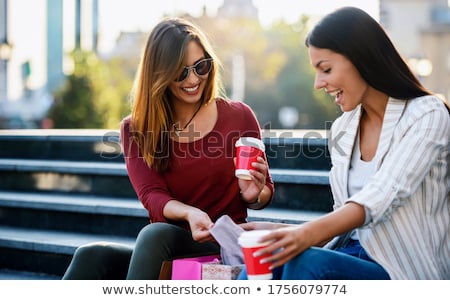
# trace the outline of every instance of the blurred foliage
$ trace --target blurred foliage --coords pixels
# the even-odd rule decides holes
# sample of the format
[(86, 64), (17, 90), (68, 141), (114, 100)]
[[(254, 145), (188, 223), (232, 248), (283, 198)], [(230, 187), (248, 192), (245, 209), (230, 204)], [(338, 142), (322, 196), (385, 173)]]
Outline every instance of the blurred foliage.
[(72, 54), (75, 64), (75, 68), (73, 73), (68, 76), (62, 88), (55, 93), (54, 97), (55, 101), (48, 113), (48, 117), (52, 120), (54, 128), (98, 128), (102, 126), (105, 112), (100, 109), (94, 100), (94, 93), (95, 87), (94, 82), (91, 77), (98, 62), (95, 56), (76, 51)]
[[(103, 128), (118, 129), (122, 118), (128, 114), (130, 110), (128, 101), (128, 97), (132, 84), (134, 73), (135, 63), (122, 59), (116, 58), (108, 60), (101, 60), (95, 53), (79, 50), (75, 50), (71, 55), (74, 62), (74, 70), (72, 74), (67, 77), (64, 86), (54, 94), (55, 102), (49, 111), (48, 116), (54, 123), (54, 128)], [(133, 66), (133, 71), (130, 71), (130, 66)]]
[(332, 99), (322, 91), (314, 91), (314, 70), (310, 64), (307, 49), (304, 43), (308, 31), (309, 17), (301, 16), (297, 22), (290, 24), (280, 20), (267, 29), (263, 28), (257, 20), (242, 18), (228, 19), (212, 18), (205, 15), (199, 18), (189, 18), (205, 30), (222, 62), (225, 85), (229, 97), (232, 93), (231, 75), (233, 68), (232, 64), (233, 56), (243, 54), (245, 62), (245, 92), (244, 99), (231, 99), (243, 101), (250, 105), (255, 112), (262, 127), (268, 127), (276, 129), (283, 128), (279, 118), (278, 113), (282, 107), (292, 107), (298, 110), (299, 115), (298, 122), (292, 128), (299, 129), (326, 129), (325, 123), (334, 120), (341, 112)]
[[(339, 109), (325, 92), (314, 90), (314, 70), (310, 64), (307, 49), (304, 45), (304, 40), (308, 30), (308, 17), (301, 17), (294, 25), (280, 21), (266, 30), (256, 20), (240, 18), (226, 19), (204, 15), (198, 18), (182, 15), (197, 24), (205, 31), (222, 62), (223, 68), (222, 72), (226, 92), (229, 97), (232, 93), (233, 58), (237, 55), (243, 56), (245, 64), (245, 84), (244, 99), (231, 99), (243, 101), (251, 106), (255, 112), (262, 127), (277, 129), (282, 128), (278, 114), (282, 107), (292, 107), (298, 110), (299, 115), (298, 122), (291, 128), (300, 129), (325, 129), (325, 122), (334, 120), (340, 113)], [(50, 112), (49, 116), (54, 122), (56, 128), (118, 128), (120, 120), (131, 111), (128, 99), (140, 57), (137, 49), (142, 49), (149, 33), (142, 33), (140, 38), (136, 39), (136, 46), (126, 52), (108, 59), (99, 59), (94, 53), (78, 51), (72, 53), (75, 64), (74, 73), (67, 78), (67, 83), (55, 96), (55, 103)]]

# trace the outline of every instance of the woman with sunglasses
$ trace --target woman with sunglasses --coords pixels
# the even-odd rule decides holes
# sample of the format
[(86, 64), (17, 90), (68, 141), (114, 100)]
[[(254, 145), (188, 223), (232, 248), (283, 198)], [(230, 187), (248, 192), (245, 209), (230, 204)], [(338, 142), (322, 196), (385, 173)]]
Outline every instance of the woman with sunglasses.
[(184, 256), (198, 256), (220, 252), (220, 247), (213, 239), (209, 231), (220, 216), (227, 215), (237, 224), (247, 222), (247, 208), (262, 209), (271, 202), (274, 188), (265, 158), (261, 156), (253, 166), (257, 169), (251, 172), (251, 180), (237, 179), (234, 174), (235, 141), (242, 136), (261, 138), (259, 124), (252, 110), (245, 103), (231, 101), (218, 97), (220, 82), (218, 72), (219, 62), (203, 33), (192, 24), (183, 19), (169, 18), (163, 20), (152, 30), (144, 50), (135, 83), (131, 115), (124, 119), (121, 126), (121, 137), (129, 178), (138, 197), (148, 211), (151, 223), (142, 229), (137, 238), (134, 248), (112, 243), (95, 243), (78, 248), (63, 279), (158, 279), (163, 261)]

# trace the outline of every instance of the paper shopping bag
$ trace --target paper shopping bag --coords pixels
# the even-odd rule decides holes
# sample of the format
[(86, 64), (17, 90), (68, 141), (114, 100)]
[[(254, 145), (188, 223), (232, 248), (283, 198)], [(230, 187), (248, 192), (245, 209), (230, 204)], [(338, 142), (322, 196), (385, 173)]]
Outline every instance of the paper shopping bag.
[(172, 265), (172, 280), (202, 280), (202, 264), (207, 263), (216, 262), (220, 262), (220, 255), (211, 255), (207, 256), (177, 259), (173, 260)]
[(237, 278), (244, 266), (245, 265), (225, 265), (219, 262), (214, 262), (212, 263), (206, 263), (202, 264), (202, 280), (233, 280), (237, 279)]
[(159, 278), (157, 279), (162, 280), (169, 280), (171, 279), (172, 271), (172, 261), (163, 261), (160, 271)]

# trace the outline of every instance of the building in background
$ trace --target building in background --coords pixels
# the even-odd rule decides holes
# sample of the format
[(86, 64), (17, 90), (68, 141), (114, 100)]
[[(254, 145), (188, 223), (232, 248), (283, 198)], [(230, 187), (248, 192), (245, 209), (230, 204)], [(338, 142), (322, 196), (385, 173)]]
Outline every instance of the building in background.
[(224, 18), (243, 18), (258, 19), (258, 9), (254, 5), (251, 0), (225, 0), (223, 4), (218, 8), (217, 15)]
[(428, 89), (443, 96), (448, 100), (450, 95), (450, 1), (446, 0), (380, 0), (380, 22), (392, 39), (403, 56), (407, 59), (419, 78)]
[[(96, 51), (98, 40), (98, 0), (36, 0), (29, 3), (9, 0), (0, 0), (0, 128), (35, 128), (42, 127), (42, 121), (53, 102), (52, 93), (61, 87), (65, 80), (65, 73), (68, 63), (67, 57), (68, 51), (64, 46), (70, 38), (73, 46), (69, 51), (81, 47)], [(67, 35), (67, 19), (73, 23), (74, 32)], [(19, 26), (22, 30), (18, 36), (11, 35), (13, 25), (16, 33)], [(65, 11), (71, 11), (74, 16), (69, 16)], [(86, 38), (82, 39), (82, 31)]]
[(8, 67), (9, 61), (11, 57), (12, 46), (9, 42), (8, 33), (8, 0), (0, 0), (0, 103), (8, 101)]

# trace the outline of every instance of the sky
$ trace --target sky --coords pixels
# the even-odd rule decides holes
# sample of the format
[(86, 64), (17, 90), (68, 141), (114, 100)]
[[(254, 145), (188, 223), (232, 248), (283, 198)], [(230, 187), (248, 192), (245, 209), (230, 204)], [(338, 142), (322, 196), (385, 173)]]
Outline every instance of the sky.
[[(8, 92), (11, 99), (20, 97), (22, 84), (21, 77), (21, 64), (28, 60), (31, 64), (32, 72), (29, 82), (30, 88), (37, 88), (45, 84), (46, 52), (46, 0), (15, 0), (9, 2), (9, 9), (8, 32), (10, 43), (14, 44), (13, 52), (9, 66), (8, 76), (9, 84)], [(199, 16), (205, 7), (207, 13), (211, 16), (216, 15), (218, 7), (222, 5), (224, 0), (99, 0), (99, 43), (100, 51), (107, 51), (112, 48), (117, 37), (121, 31), (149, 31), (161, 18), (165, 14), (176, 15), (182, 12), (187, 12), (194, 16)], [(258, 8), (259, 18), (262, 25), (267, 26), (280, 19), (284, 19), (288, 22), (297, 21), (301, 15), (323, 15), (341, 6), (356, 6), (362, 8), (378, 20), (379, 10), (379, 0), (253, 0), (253, 4)], [(64, 33), (66, 37), (64, 41), (64, 51), (69, 52), (74, 46), (73, 31), (75, 0), (63, 0), (64, 6)], [(92, 0), (82, 0), (82, 6), (91, 7)], [(89, 26), (89, 20), (84, 20), (82, 26)]]
[[(103, 30), (103, 45), (107, 48), (120, 30), (126, 30), (130, 31), (135, 30), (147, 31), (165, 14), (175, 14), (178, 12), (187, 12), (194, 16), (200, 16), (205, 6), (208, 14), (212, 16), (216, 15), (218, 7), (223, 4), (223, 0), (174, 0), (158, 1), (156, 5), (154, 1), (144, 0), (99, 0), (99, 5), (100, 29)], [(315, 15), (323, 15), (341, 6), (357, 6), (365, 10), (375, 18), (378, 19), (379, 9), (379, 0), (269, 0), (252, 0), (253, 4), (258, 8), (259, 17), (260, 21), (263, 26), (268, 26), (275, 21), (284, 19), (288, 22), (294, 22), (298, 20), (300, 16), (304, 14)], [(126, 10), (124, 10), (124, 1), (126, 3)]]

